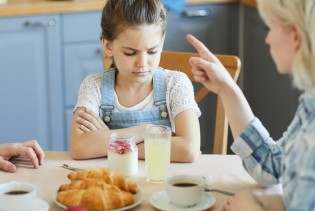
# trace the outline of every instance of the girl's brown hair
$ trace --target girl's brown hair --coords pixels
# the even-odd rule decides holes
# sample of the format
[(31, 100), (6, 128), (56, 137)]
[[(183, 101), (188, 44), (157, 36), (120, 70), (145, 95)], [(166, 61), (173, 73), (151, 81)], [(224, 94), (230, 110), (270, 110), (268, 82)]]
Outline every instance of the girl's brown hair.
[(154, 24), (161, 25), (162, 31), (162, 37), (165, 33), (166, 23), (167, 18), (166, 11), (163, 5), (160, 0), (108, 0), (102, 12), (101, 26), (102, 30), (102, 37), (109, 41), (112, 41), (117, 38), (118, 34), (123, 31), (127, 27), (135, 27), (147, 24), (149, 25)]

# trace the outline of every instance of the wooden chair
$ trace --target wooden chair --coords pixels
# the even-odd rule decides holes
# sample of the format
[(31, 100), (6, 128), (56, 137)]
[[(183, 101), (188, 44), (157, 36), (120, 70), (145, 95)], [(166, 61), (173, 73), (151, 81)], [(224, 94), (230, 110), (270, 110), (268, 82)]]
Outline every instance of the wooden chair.
[[(216, 102), (215, 123), (213, 145), (213, 151), (210, 153), (217, 154), (226, 154), (227, 150), (228, 134), (228, 122), (221, 99), (218, 97)], [(191, 72), (191, 67), (188, 61), (189, 57), (199, 57), (199, 53), (177, 52), (171, 52), (163, 51), (162, 54), (160, 64), (161, 67), (172, 70), (177, 70), (186, 73), (191, 80), (194, 81), (193, 76)], [(236, 81), (239, 75), (240, 71), (241, 63), (239, 58), (235, 56), (229, 55), (216, 55), (217, 57), (229, 72), (233, 79)], [(210, 92), (209, 90), (202, 86), (202, 88), (195, 92), (195, 98), (198, 105)]]

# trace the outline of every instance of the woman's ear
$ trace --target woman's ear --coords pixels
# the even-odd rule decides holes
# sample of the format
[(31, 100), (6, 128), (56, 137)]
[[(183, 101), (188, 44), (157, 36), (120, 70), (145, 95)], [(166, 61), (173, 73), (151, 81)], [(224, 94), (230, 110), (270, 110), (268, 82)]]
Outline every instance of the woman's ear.
[(104, 51), (107, 57), (111, 57), (113, 56), (112, 49), (112, 43), (107, 40), (103, 37), (102, 39), (102, 43)]
[(296, 26), (292, 26), (292, 27), (291, 31), (292, 29), (293, 39), (293, 44), (294, 42), (293, 46), (295, 50), (298, 50), (300, 48), (301, 42), (301, 34), (299, 30)]

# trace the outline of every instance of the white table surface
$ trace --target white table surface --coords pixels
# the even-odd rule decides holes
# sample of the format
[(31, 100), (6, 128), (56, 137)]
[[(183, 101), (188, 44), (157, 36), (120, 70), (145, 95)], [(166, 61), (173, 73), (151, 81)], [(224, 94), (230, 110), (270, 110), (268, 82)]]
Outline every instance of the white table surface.
[[(38, 197), (48, 202), (52, 211), (59, 211), (63, 210), (53, 202), (53, 195), (58, 189), (60, 185), (69, 183), (67, 176), (71, 171), (60, 167), (65, 163), (69, 165), (81, 168), (107, 167), (107, 159), (103, 158), (77, 161), (72, 159), (68, 152), (54, 151), (45, 151), (46, 157), (43, 165), (36, 169), (23, 164), (20, 160), (15, 161), (18, 166), (17, 173), (8, 173), (0, 170), (0, 183), (11, 181), (26, 181), (35, 184), (38, 188)], [(199, 159), (193, 163), (171, 163), (171, 175), (176, 174), (195, 174), (205, 176), (209, 185), (215, 188), (223, 189), (236, 193), (246, 188), (254, 188), (258, 186), (254, 180), (247, 173), (244, 169), (239, 158), (234, 155), (210, 155), (201, 155)], [(164, 190), (164, 184), (155, 184), (147, 182), (145, 178), (145, 164), (143, 160), (139, 160), (139, 168), (138, 173), (134, 176), (128, 178), (136, 182), (137, 182), (144, 195), (143, 202), (131, 210), (144, 211), (157, 210), (150, 204), (149, 199), (152, 194)], [(229, 196), (214, 192), (210, 192), (206, 194), (212, 194), (217, 199), (214, 207), (207, 209), (212, 211), (217, 210), (221, 211)]]

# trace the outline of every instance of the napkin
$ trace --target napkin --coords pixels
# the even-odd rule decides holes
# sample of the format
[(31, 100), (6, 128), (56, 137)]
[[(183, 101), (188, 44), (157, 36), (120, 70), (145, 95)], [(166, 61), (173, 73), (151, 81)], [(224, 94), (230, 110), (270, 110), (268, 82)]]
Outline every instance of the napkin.
[(171, 11), (176, 12), (174, 13), (179, 13), (183, 12), (185, 4), (185, 0), (162, 0), (163, 3), (165, 7)]

